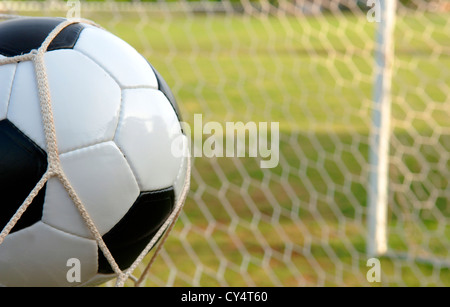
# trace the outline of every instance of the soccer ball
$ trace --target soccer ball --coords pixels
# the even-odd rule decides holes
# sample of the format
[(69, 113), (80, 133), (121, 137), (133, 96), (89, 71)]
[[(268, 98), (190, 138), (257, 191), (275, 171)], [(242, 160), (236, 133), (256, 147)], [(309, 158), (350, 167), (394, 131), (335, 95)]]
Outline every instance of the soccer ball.
[[(63, 170), (121, 270), (129, 268), (155, 235), (172, 212), (188, 180), (187, 154), (173, 154), (173, 142), (183, 136), (179, 109), (167, 84), (158, 72), (134, 49), (121, 39), (98, 27), (79, 21), (64, 28), (51, 42), (44, 56), (60, 162)], [(57, 177), (51, 177), (40, 191), (0, 246), (0, 286), (58, 286), (93, 285), (116, 276), (66, 190)], [(43, 125), (36, 73), (33, 61), (24, 61), (0, 65), (0, 231), (4, 228), (46, 171), (48, 150)], [(11, 19), (0, 23), (0, 60), (29, 53), (39, 48), (52, 30), (66, 20), (62, 18), (30, 18)], [(71, 259), (78, 259), (81, 280), (75, 281), (67, 279)], [(183, 144), (180, 150), (185, 153), (190, 149)]]

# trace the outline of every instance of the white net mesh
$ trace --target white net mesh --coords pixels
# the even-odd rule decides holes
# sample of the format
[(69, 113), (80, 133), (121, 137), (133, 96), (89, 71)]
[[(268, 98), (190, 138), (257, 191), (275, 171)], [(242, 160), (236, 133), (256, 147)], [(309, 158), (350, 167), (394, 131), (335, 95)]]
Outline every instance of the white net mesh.
[[(389, 228), (392, 251), (403, 253), (408, 257), (412, 255), (418, 259), (432, 259), (439, 268), (439, 264), (449, 267), (450, 260), (449, 219), (450, 207), (449, 170), (450, 102), (448, 97), (450, 76), (449, 2), (430, 2), (428, 9), (435, 9), (434, 5), (440, 4), (448, 13), (440, 14), (428, 12), (400, 10), (396, 32), (396, 47), (393, 86), (393, 103), (391, 148), (390, 159), (391, 163), (389, 188), (390, 220)], [(411, 270), (417, 273), (416, 279), (420, 281), (424, 276), (412, 265)]]
[[(184, 210), (144, 282), (145, 286), (287, 286), (374, 285), (367, 280), (367, 213), (369, 174), (369, 145), (373, 104), (375, 32), (379, 23), (368, 21), (369, 1), (241, 1), (212, 2), (114, 2), (71, 2), (79, 5), (81, 17), (91, 19), (128, 42), (144, 55), (164, 76), (178, 100), (185, 121), (192, 124), (195, 114), (202, 114), (204, 122), (280, 122), (280, 158), (277, 168), (260, 169), (260, 158), (195, 158), (192, 171), (191, 188)], [(449, 92), (450, 82), (450, 9), (448, 1), (401, 1), (398, 5), (394, 35), (395, 52), (393, 71), (388, 193), (388, 253), (381, 256), (381, 285), (450, 285), (450, 205), (450, 124)], [(32, 2), (5, 1), (0, 3), (0, 13), (13, 14), (65, 16), (72, 7), (61, 1)]]

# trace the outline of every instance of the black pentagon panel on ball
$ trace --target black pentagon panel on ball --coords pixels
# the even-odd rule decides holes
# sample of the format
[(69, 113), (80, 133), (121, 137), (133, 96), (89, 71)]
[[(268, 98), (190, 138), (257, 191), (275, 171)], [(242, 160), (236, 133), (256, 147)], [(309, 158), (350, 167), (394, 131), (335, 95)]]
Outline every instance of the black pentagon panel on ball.
[[(56, 26), (66, 19), (61, 18), (39, 17), (27, 17), (8, 20), (0, 23), (0, 54), (9, 57), (29, 53), (31, 50), (39, 48), (50, 33)], [(47, 51), (62, 49), (72, 49), (76, 43), (80, 34), (84, 27), (82, 24), (74, 23), (63, 29), (51, 43), (48, 48)]]
[[(119, 222), (107, 233), (102, 237), (105, 243), (121, 270), (129, 268), (148, 244), (169, 216), (174, 208), (175, 196), (173, 187), (165, 189), (146, 192), (141, 192), (134, 204)], [(104, 274), (109, 274), (113, 273), (112, 268), (100, 249), (98, 250), (98, 272)]]
[(165, 80), (157, 70), (149, 63), (157, 79), (158, 83), (158, 90), (160, 91), (164, 94), (171, 104), (176, 114), (179, 121), (182, 121), (181, 114), (177, 103), (175, 97), (172, 92), (170, 88)]
[[(0, 223), (0, 231), (3, 229), (42, 177), (47, 168), (47, 157), (46, 153), (9, 121), (6, 119), (0, 121)], [(11, 232), (14, 232), (32, 225), (41, 219), (45, 195), (45, 186), (38, 194), (14, 227)]]

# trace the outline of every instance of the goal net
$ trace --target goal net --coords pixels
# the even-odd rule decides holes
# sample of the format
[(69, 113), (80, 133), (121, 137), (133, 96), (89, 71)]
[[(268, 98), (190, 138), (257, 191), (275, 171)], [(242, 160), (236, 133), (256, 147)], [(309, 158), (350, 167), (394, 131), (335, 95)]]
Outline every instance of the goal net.
[[(327, 0), (122, 1), (55, 1), (0, 1), (0, 14), (14, 15), (79, 17), (91, 20), (125, 40), (142, 53), (164, 77), (177, 98), (184, 121), (191, 127), (193, 136), (200, 129), (200, 144), (204, 146), (212, 135), (234, 133), (226, 131), (227, 123), (241, 123), (247, 127), (244, 155), (208, 155), (204, 150), (192, 159), (191, 189), (182, 212), (149, 272), (145, 272), (144, 286), (369, 286), (374, 285), (417, 286), (450, 286), (450, 38), (450, 6), (448, 1), (428, 0), (404, 0), (389, 8), (386, 1)], [(266, 123), (275, 165), (260, 167), (269, 157), (252, 154), (249, 126), (263, 127)], [(224, 128), (220, 133), (207, 128), (210, 122)], [(137, 271), (142, 274), (151, 252)], [(380, 271), (373, 271), (373, 258), (377, 259)]]

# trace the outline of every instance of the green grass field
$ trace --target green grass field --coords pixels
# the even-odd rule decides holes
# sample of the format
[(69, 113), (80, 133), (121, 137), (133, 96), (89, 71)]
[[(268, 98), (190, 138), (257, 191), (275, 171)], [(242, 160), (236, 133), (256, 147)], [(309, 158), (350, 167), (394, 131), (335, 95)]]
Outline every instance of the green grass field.
[[(280, 165), (273, 169), (260, 169), (257, 159), (197, 158), (194, 163), (191, 192), (182, 215), (153, 268), (147, 285), (240, 286), (244, 285), (271, 286), (324, 285), (377, 286), (366, 281), (366, 215), (370, 122), (373, 76), (375, 24), (367, 22), (364, 15), (326, 15), (318, 17), (254, 17), (246, 16), (133, 13), (115, 12), (111, 14), (82, 12), (83, 17), (93, 20), (133, 45), (158, 69), (172, 87), (187, 122), (192, 122), (194, 113), (202, 113), (205, 121), (280, 121)], [(391, 153), (393, 160), (390, 171), (389, 246), (391, 250), (425, 256), (431, 252), (439, 258), (449, 260), (450, 224), (449, 182), (450, 120), (448, 91), (450, 87), (450, 47), (448, 13), (400, 16), (395, 34), (396, 52), (393, 86), (393, 139)], [(397, 286), (450, 285), (450, 269), (409, 259), (382, 256), (382, 285)]]

